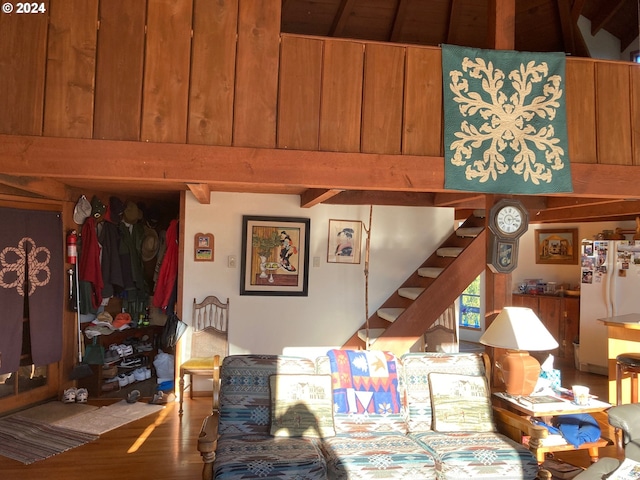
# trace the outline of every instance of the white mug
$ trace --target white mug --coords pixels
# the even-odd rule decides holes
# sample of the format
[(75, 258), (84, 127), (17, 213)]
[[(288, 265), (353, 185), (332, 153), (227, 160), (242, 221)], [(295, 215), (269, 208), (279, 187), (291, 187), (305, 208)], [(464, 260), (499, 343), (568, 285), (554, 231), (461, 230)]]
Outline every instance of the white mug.
[(572, 388), (574, 403), (580, 406), (587, 406), (589, 403), (589, 387), (585, 386), (578, 385), (574, 385)]

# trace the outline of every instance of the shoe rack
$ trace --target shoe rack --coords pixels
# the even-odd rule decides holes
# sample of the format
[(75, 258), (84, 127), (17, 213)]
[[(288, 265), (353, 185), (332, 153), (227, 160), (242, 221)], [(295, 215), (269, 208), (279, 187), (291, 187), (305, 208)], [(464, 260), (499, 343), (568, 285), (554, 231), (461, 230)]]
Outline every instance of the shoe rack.
[[(158, 351), (158, 343), (163, 327), (154, 325), (126, 329), (121, 331), (116, 331), (108, 335), (98, 335), (98, 342), (105, 350), (105, 365), (90, 365), (93, 375), (78, 380), (78, 387), (82, 387), (87, 389), (91, 397), (99, 397), (107, 393), (122, 390), (124, 399), (126, 389), (117, 379), (117, 375), (123, 374), (131, 376), (135, 369), (147, 367), (151, 369), (151, 376), (143, 381), (156, 381), (155, 371), (153, 367), (153, 361)], [(130, 347), (116, 349), (120, 354), (112, 356), (109, 351), (111, 345)], [(112, 380), (114, 372), (116, 380)]]

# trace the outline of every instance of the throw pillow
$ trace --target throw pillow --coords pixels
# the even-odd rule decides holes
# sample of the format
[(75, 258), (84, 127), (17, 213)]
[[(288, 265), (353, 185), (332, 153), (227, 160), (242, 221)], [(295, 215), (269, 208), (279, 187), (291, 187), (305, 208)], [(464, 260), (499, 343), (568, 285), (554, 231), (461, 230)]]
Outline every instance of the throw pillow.
[(428, 376), (433, 414), (433, 430), (441, 432), (491, 432), (495, 431), (493, 420), (489, 391), (485, 377), (454, 374), (430, 373)]
[(333, 421), (332, 381), (330, 375), (300, 374), (278, 374), (270, 376), (271, 402), (271, 435), (294, 437), (300, 436), (315, 437), (325, 437), (336, 436)]

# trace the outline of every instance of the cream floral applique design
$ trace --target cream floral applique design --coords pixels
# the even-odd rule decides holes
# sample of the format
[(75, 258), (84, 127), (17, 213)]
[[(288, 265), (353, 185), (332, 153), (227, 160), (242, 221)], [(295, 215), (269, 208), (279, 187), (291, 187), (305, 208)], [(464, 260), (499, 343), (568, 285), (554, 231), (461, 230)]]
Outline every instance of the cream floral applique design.
[[(461, 64), (462, 71), (455, 70), (450, 72), (450, 88), (462, 116), (470, 118), (461, 122), (460, 129), (455, 134), (456, 140), (451, 143), (450, 149), (454, 152), (451, 161), (454, 166), (465, 166), (466, 180), (476, 180), (482, 183), (497, 179), (499, 175), (507, 173), (510, 168), (525, 181), (538, 185), (542, 182), (551, 183), (553, 171), (564, 169), (563, 157), (565, 153), (551, 123), (555, 117), (563, 92), (561, 88), (562, 80), (559, 75), (548, 76), (548, 63), (531, 61), (509, 72), (508, 78), (515, 92), (508, 97), (504, 92), (505, 73), (481, 58), (472, 59), (465, 57)], [(469, 79), (479, 79), (486, 96), (469, 89)], [(545, 82), (541, 90), (542, 94), (529, 99), (535, 84)], [(503, 153), (510, 148), (515, 154), (509, 164)], [(549, 120), (547, 124), (536, 128), (532, 122), (535, 118), (537, 124), (542, 119)], [(543, 162), (536, 158), (536, 151), (545, 153)]]
[(51, 276), (49, 265), (51, 257), (51, 253), (49, 249), (45, 247), (37, 247), (33, 239), (24, 236), (18, 243), (18, 247), (6, 247), (0, 253), (0, 287), (8, 289), (16, 288), (18, 295), (25, 296), (25, 277), (28, 271), (28, 295), (32, 295), (35, 291), (37, 287), (45, 286), (49, 283)]

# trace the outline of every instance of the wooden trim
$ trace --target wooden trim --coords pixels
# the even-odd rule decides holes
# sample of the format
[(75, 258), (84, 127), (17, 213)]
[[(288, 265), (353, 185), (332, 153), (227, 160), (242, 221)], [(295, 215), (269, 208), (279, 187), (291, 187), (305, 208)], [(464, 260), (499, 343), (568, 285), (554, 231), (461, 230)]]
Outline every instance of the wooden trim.
[[(0, 170), (7, 175), (48, 177), (54, 179), (97, 179), (135, 184), (143, 181), (168, 186), (191, 183), (208, 183), (212, 189), (221, 188), (249, 191), (258, 186), (276, 191), (289, 185), (298, 185), (304, 188), (455, 193), (444, 189), (444, 161), (442, 157), (306, 151), (178, 144), (0, 135), (3, 154), (0, 158)], [(597, 165), (576, 163), (571, 165), (574, 190), (571, 197), (640, 198), (640, 184), (637, 180), (637, 168), (629, 165)]]

